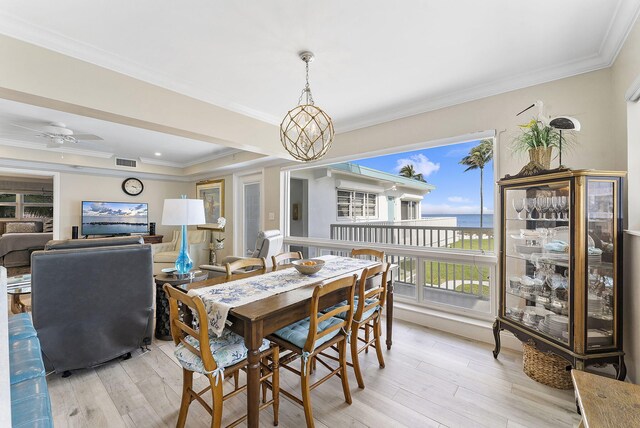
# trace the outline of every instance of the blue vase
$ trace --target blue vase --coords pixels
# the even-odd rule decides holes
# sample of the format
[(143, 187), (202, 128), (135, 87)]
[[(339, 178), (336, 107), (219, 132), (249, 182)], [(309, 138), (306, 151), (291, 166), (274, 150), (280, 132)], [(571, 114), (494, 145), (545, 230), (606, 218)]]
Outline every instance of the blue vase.
[(180, 250), (177, 260), (176, 258), (175, 266), (178, 274), (186, 274), (191, 270), (193, 266), (193, 262), (189, 256), (188, 252), (187, 237), (187, 226), (183, 224), (182, 229), (181, 243)]

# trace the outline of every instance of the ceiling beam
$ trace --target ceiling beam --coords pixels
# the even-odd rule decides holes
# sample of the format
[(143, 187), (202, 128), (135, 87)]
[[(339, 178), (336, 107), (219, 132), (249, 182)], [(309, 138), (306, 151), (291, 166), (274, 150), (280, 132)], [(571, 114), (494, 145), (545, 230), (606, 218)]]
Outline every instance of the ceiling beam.
[(94, 118), (212, 143), (269, 156), (289, 158), (279, 141), (279, 131), (277, 126), (195, 99), (71, 57), (0, 34), (0, 56), (6, 63), (0, 70), (0, 97), (16, 101)]

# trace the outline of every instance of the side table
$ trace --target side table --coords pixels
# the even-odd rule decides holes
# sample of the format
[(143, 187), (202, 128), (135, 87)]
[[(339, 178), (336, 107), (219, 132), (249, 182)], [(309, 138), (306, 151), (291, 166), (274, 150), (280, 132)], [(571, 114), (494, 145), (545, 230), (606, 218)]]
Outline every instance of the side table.
[(15, 314), (27, 312), (27, 307), (21, 300), (21, 296), (31, 294), (31, 274), (25, 274), (23, 275), (19, 275), (7, 278), (7, 295), (11, 297), (11, 301), (10, 308), (12, 313)]
[(27, 312), (27, 306), (21, 301), (20, 296), (25, 295), (31, 294), (31, 285), (26, 285), (28, 286), (24, 286), (13, 288), (7, 288), (7, 294), (11, 296), (11, 303), (10, 307), (13, 314), (15, 314)]
[(156, 314), (155, 337), (161, 340), (172, 340), (170, 328), (170, 312), (168, 299), (162, 287), (167, 283), (174, 287), (182, 289), (180, 286), (194, 282), (205, 281), (208, 277), (208, 273), (199, 271), (193, 271), (183, 277), (172, 274), (168, 274), (162, 273), (155, 276), (154, 279), (156, 286)]

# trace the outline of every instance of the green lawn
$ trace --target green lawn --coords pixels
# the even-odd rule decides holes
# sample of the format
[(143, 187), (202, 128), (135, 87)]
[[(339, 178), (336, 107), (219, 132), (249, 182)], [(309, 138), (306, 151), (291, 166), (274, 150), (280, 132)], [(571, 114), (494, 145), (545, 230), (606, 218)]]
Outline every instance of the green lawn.
[(456, 243), (449, 245), (449, 248), (464, 249), (469, 249), (478, 250), (480, 249), (488, 251), (493, 251), (494, 245), (494, 238), (486, 238), (482, 240), (482, 244), (480, 244), (481, 240), (477, 238), (471, 239), (465, 236), (464, 243), (463, 240), (458, 240)]
[[(425, 282), (436, 286), (441, 285), (444, 289), (446, 281), (463, 281), (463, 284), (459, 284), (455, 286), (455, 290), (477, 295), (480, 281), (489, 281), (489, 269), (485, 267), (478, 267), (471, 265), (466, 265), (425, 261)], [(476, 249), (493, 250), (493, 239), (483, 239), (481, 244), (479, 238), (471, 239), (465, 239), (464, 242), (460, 241), (450, 245), (449, 248), (468, 249)], [(408, 258), (400, 262), (400, 281), (405, 281), (410, 282), (414, 278), (410, 278), (410, 273), (415, 273), (415, 266), (416, 260)], [(482, 285), (482, 295), (487, 298), (490, 294), (490, 287), (487, 285)]]

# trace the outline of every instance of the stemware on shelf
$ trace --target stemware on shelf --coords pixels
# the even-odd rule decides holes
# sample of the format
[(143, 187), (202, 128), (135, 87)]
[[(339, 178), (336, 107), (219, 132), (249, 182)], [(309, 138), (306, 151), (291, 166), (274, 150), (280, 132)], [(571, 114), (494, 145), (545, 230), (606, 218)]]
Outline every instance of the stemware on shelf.
[(528, 220), (532, 220), (532, 216), (531, 215), (533, 211), (535, 208), (535, 198), (524, 198), (524, 208), (527, 214), (526, 219)]
[(522, 221), (521, 212), (523, 211), (524, 207), (524, 199), (516, 198), (512, 200), (512, 203), (513, 207), (517, 214), (517, 218)]

